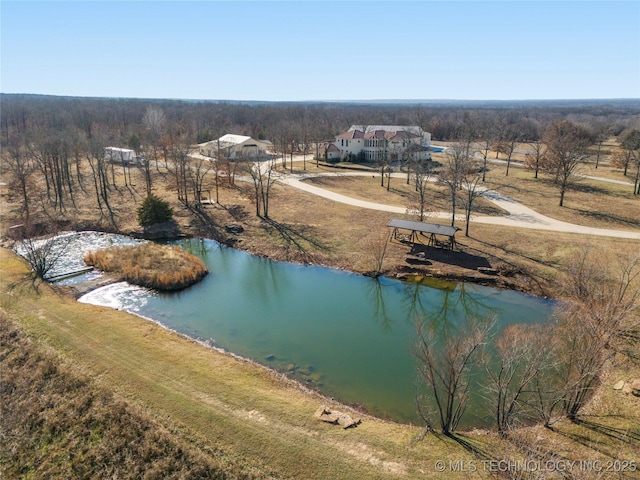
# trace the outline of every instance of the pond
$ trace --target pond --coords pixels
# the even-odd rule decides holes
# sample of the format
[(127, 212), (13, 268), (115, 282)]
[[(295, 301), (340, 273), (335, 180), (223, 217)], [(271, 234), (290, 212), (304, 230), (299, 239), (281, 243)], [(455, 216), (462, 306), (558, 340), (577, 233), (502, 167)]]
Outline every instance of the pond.
[[(123, 309), (154, 320), (181, 333), (210, 343), (284, 372), (303, 383), (343, 402), (362, 405), (369, 413), (402, 422), (420, 423), (415, 404), (416, 388), (416, 370), (412, 347), (416, 343), (415, 322), (425, 318), (443, 325), (455, 325), (471, 313), (480, 316), (496, 316), (496, 331), (511, 323), (543, 322), (551, 316), (552, 302), (532, 296), (470, 284), (435, 281), (429, 286), (383, 278), (375, 279), (324, 267), (299, 265), (273, 261), (220, 245), (212, 240), (189, 239), (177, 243), (202, 258), (211, 272), (203, 281), (181, 292), (163, 294), (121, 283), (104, 287), (84, 295), (79, 301)], [(461, 426), (480, 426), (485, 424), (486, 408), (477, 388)]]

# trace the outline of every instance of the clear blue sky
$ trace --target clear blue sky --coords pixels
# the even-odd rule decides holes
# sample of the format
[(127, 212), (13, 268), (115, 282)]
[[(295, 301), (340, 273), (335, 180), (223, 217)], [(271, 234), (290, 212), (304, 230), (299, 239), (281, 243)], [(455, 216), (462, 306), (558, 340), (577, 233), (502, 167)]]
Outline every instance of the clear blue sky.
[(418, 1), (294, 2), (136, 1), (14, 2), (1, 0), (1, 92), (6, 93), (30, 93), (81, 96), (258, 100), (469, 99), (529, 99), (640, 98), (640, 1), (557, 1), (445, 2)]

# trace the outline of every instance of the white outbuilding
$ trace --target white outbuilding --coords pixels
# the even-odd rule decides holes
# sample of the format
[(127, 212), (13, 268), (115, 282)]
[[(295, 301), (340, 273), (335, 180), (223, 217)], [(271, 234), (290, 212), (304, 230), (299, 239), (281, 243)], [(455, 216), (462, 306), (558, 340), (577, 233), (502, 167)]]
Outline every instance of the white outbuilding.
[(135, 165), (141, 164), (145, 161), (137, 156), (134, 150), (116, 147), (105, 147), (105, 160), (107, 161), (119, 163), (126, 165), (134, 164)]
[(264, 156), (272, 145), (271, 142), (258, 140), (248, 136), (232, 134), (226, 134), (216, 140), (204, 143), (198, 145), (200, 154), (210, 157), (217, 157), (219, 152), (225, 155), (228, 159), (235, 160), (246, 158), (254, 158)]

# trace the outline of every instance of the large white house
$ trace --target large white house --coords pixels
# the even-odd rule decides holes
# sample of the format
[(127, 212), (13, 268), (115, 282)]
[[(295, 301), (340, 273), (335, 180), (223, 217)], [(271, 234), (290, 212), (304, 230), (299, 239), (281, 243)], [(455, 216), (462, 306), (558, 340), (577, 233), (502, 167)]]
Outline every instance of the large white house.
[(229, 159), (233, 160), (245, 158), (253, 158), (262, 156), (267, 154), (267, 150), (272, 146), (271, 142), (257, 140), (251, 137), (247, 136), (232, 134), (226, 134), (216, 140), (204, 143), (198, 145), (200, 154), (210, 157), (217, 157), (219, 152), (224, 155)]
[(418, 126), (376, 125), (352, 125), (349, 130), (335, 137), (334, 142), (328, 145), (326, 155), (328, 161), (339, 161), (351, 157), (355, 157), (370, 161), (383, 160), (400, 160), (412, 157), (418, 160), (431, 160), (431, 152), (430, 145), (431, 135)]

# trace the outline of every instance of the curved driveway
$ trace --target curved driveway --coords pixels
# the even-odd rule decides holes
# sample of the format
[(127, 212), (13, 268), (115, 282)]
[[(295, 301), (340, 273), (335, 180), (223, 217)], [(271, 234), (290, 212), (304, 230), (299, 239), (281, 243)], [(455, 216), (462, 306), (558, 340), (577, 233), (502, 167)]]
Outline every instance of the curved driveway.
[[(507, 216), (500, 217), (471, 215), (471, 221), (478, 223), (498, 225), (511, 227), (591, 235), (640, 240), (640, 231), (630, 231), (596, 228), (572, 224), (554, 219), (541, 214), (521, 204), (510, 198), (486, 188), (483, 197), (508, 212)], [(333, 177), (352, 176), (372, 176), (370, 172), (346, 172), (342, 173), (294, 174), (283, 174), (277, 179), (281, 183), (327, 199), (353, 206), (399, 214), (407, 214), (407, 208), (376, 203), (356, 199), (340, 194), (303, 182), (306, 179), (327, 176)], [(444, 212), (430, 212), (428, 217), (437, 218), (451, 218), (451, 214)], [(393, 174), (392, 176), (406, 178), (405, 174)], [(455, 217), (464, 220), (464, 216)]]

